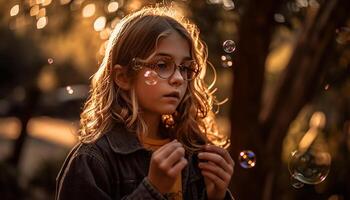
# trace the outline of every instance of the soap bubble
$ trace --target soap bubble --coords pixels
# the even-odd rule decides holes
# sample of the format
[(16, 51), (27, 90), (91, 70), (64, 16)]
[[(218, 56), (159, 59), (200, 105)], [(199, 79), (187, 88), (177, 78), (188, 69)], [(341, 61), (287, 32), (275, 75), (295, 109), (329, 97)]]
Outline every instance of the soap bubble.
[(324, 90), (328, 90), (330, 86), (331, 85), (327, 84), (324, 86)]
[(49, 64), (53, 64), (54, 60), (52, 58), (48, 58), (48, 62)]
[(322, 112), (315, 112), (311, 117), (309, 123), (310, 128), (305, 134), (299, 143), (297, 150), (293, 151), (291, 154), (288, 165), (291, 176), (295, 179), (305, 184), (316, 184), (320, 183), (325, 180), (329, 172), (331, 163), (331, 156), (328, 152), (326, 142), (322, 138), (322, 130), (325, 126), (326, 122), (326, 115)]
[(336, 29), (336, 41), (340, 44), (346, 44), (350, 43), (350, 28), (348, 27), (343, 27)]
[(145, 83), (149, 85), (153, 85), (157, 84), (158, 78), (158, 76), (156, 72), (152, 70), (147, 70), (144, 74), (145, 79)]
[(239, 155), (239, 165), (240, 163), (241, 167), (246, 168), (251, 168), (255, 166), (256, 162), (256, 157), (254, 152), (249, 150), (243, 150), (245, 151), (241, 151)]
[(225, 42), (224, 40), (223, 47), (224, 51), (227, 53), (233, 53), (231, 52), (235, 51), (236, 47), (235, 42), (232, 40), (226, 40)]
[(226, 68), (231, 68), (233, 66), (233, 62), (231, 56), (229, 55), (222, 55), (221, 58), (221, 62), (223, 67)]
[(325, 180), (329, 172), (331, 161), (331, 157), (329, 153), (325, 152), (320, 152), (309, 150), (305, 152), (299, 151), (293, 151), (291, 157), (289, 164), (289, 169), (291, 174), (293, 178), (303, 183), (308, 184), (318, 184)]
[(73, 94), (74, 92), (74, 91), (71, 86), (67, 86), (66, 89), (66, 90), (68, 93), (69, 94)]

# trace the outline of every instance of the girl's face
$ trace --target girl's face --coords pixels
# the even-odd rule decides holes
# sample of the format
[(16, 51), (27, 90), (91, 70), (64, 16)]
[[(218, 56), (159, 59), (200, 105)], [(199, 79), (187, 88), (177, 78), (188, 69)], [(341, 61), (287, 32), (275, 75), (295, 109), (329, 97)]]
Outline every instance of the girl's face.
[[(177, 107), (186, 93), (187, 86), (188, 82), (184, 79), (179, 67), (176, 67), (176, 70), (169, 78), (165, 79), (157, 77), (157, 83), (153, 85), (146, 84), (145, 72), (151, 69), (144, 66), (137, 74), (135, 85), (136, 96), (143, 113), (158, 115), (167, 114), (171, 114), (175, 112)], [(168, 63), (173, 61), (177, 66), (182, 65), (184, 66), (191, 59), (189, 43), (178, 33), (174, 31), (169, 35), (159, 39), (157, 47), (155, 51), (146, 61), (161, 64)]]

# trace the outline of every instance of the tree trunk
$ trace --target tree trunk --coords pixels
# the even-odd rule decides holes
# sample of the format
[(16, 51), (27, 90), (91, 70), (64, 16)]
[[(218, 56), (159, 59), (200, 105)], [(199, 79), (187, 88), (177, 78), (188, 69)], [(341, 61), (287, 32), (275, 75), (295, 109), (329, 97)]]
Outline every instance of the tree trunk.
[(259, 160), (265, 156), (261, 155), (263, 149), (258, 118), (260, 110), (262, 90), (263, 86), (265, 67), (265, 60), (267, 55), (274, 24), (273, 17), (274, 12), (282, 1), (278, 0), (261, 1), (257, 0), (252, 0), (249, 4), (245, 13), (240, 23), (237, 55), (234, 73), (234, 80), (231, 113), (231, 148), (230, 152), (232, 157), (236, 159), (240, 151), (248, 149), (254, 151), (257, 155), (257, 165), (251, 169), (243, 169), (238, 166), (238, 162), (235, 168), (235, 172), (232, 178), (232, 184), (230, 187), (235, 195), (241, 200), (260, 199), (262, 194), (262, 185), (264, 180), (263, 165), (264, 161)]
[(9, 160), (9, 164), (10, 162), (13, 166), (18, 167), (23, 149), (24, 149), (25, 142), (28, 136), (27, 129), (27, 125), (34, 112), (35, 112), (36, 106), (38, 102), (40, 94), (40, 90), (37, 87), (33, 86), (35, 87), (30, 87), (26, 89), (26, 98), (23, 106), (18, 107), (14, 111), (21, 122), (21, 131), (19, 137), (14, 141), (14, 145), (12, 155), (10, 155)]
[[(265, 63), (273, 28), (273, 22), (272, 17), (281, 1), (251, 1), (241, 21), (234, 79), (231, 113), (231, 156), (235, 159), (241, 150), (250, 149), (256, 153), (257, 159), (256, 167), (246, 170), (237, 165), (230, 188), (239, 200), (262, 199), (266, 200), (273, 199), (272, 194), (273, 190), (276, 185), (276, 176), (281, 164), (282, 143), (290, 124), (300, 110), (313, 96), (316, 88), (320, 86), (320, 80), (325, 70), (322, 61), (327, 58), (329, 48), (334, 42), (334, 33), (338, 25), (344, 22), (350, 2), (346, 0), (336, 0), (327, 2), (322, 5), (317, 13), (312, 10), (304, 25), (304, 29), (298, 40), (290, 61), (282, 75), (275, 93), (268, 107), (261, 109), (262, 91), (264, 81)], [(263, 117), (259, 120), (258, 116), (262, 110)]]
[[(268, 170), (268, 177), (274, 177), (281, 167), (281, 154), (275, 152), (282, 152), (282, 146), (283, 140), (288, 130), (289, 125), (293, 121), (304, 105), (308, 103), (310, 99), (314, 96), (316, 89), (321, 87), (321, 80), (326, 70), (327, 65), (324, 64), (326, 58), (329, 58), (330, 50), (334, 44), (335, 40), (335, 30), (340, 24), (344, 23), (347, 15), (347, 10), (350, 9), (349, 2), (345, 0), (335, 0), (323, 4), (319, 10), (315, 12), (310, 7), (310, 20), (306, 20), (303, 32), (300, 36), (290, 61), (284, 73), (281, 77), (279, 86), (267, 111), (262, 112), (267, 113), (266, 117), (262, 119), (262, 130), (266, 153), (267, 157), (265, 162), (269, 163)], [(274, 184), (268, 184), (272, 180), (265, 180), (265, 193), (267, 197), (272, 195)]]

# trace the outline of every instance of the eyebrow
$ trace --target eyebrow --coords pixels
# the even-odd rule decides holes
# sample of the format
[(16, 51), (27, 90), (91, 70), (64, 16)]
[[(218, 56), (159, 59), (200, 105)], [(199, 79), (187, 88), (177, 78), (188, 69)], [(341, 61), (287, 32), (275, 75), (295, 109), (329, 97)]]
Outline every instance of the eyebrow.
[[(167, 56), (172, 58), (173, 59), (175, 58), (171, 55), (167, 53), (161, 52), (159, 52), (155, 54), (154, 57), (157, 56)], [(188, 56), (187, 56), (183, 58), (182, 61), (192, 60), (192, 58)]]

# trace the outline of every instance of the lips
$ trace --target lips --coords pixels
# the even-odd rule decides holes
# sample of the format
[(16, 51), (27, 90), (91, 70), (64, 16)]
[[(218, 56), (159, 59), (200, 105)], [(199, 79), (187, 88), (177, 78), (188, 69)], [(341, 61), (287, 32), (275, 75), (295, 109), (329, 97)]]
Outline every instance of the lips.
[(170, 97), (180, 99), (180, 93), (178, 92), (173, 92), (169, 93), (163, 96), (166, 97)]

